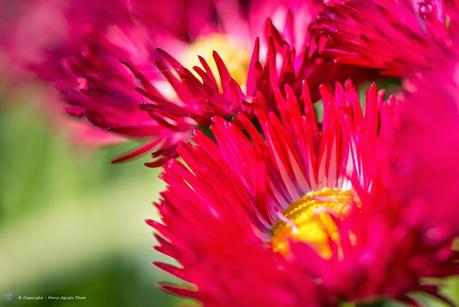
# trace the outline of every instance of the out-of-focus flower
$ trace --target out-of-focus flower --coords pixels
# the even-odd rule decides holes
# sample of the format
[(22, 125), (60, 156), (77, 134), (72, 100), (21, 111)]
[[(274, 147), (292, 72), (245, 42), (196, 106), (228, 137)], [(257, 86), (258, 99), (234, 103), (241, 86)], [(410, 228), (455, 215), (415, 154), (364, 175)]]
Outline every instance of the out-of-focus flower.
[[(71, 43), (51, 52), (46, 63), (34, 67), (42, 77), (54, 83), (63, 97), (71, 106), (65, 109), (72, 115), (85, 118), (97, 126), (126, 137), (135, 138), (146, 138), (147, 142), (141, 147), (121, 157), (115, 161), (124, 160), (155, 148), (155, 156), (175, 157), (175, 143), (190, 137), (191, 130), (178, 131), (164, 124), (168, 121), (149, 116), (147, 112), (140, 110), (139, 105), (145, 98), (135, 91), (137, 82), (126, 66), (134, 65), (147, 80), (155, 82), (160, 74), (154, 63), (156, 52), (155, 47), (166, 47), (188, 65), (194, 65), (197, 60), (197, 53), (206, 56), (214, 49), (222, 50), (222, 55), (235, 69), (229, 68), (232, 74), (245, 78), (244, 70), (249, 58), (247, 50), (250, 46), (247, 30), (241, 20), (241, 12), (235, 1), (176, 1), (159, 1), (120, 1), (116, 3), (103, 2), (95, 9), (76, 10), (81, 13), (79, 18), (72, 17), (72, 30), (85, 34), (75, 43), (71, 38)], [(80, 30), (81, 24), (86, 25), (92, 18), (97, 22), (97, 27), (89, 27), (84, 31)], [(98, 13), (105, 10), (106, 14), (102, 16)], [(69, 2), (78, 9), (78, 4)]]
[[(133, 138), (147, 138), (148, 142), (133, 152), (125, 155), (120, 160), (135, 156), (153, 148), (159, 149), (157, 155), (167, 155), (173, 145), (180, 140), (189, 136), (189, 130), (186, 136), (179, 132), (165, 128), (137, 106), (145, 99), (135, 91), (136, 81), (126, 66), (134, 64), (150, 82), (160, 75), (153, 62), (157, 52), (153, 47), (162, 46), (186, 59), (190, 58), (189, 53), (201, 53), (211, 47), (203, 39), (213, 44), (225, 43), (221, 48), (225, 51), (227, 46), (231, 46), (229, 56), (233, 56), (237, 47), (240, 51), (249, 46), (248, 39), (244, 41), (246, 47), (236, 46), (237, 39), (243, 39), (242, 30), (230, 37), (222, 28), (222, 20), (230, 22), (234, 25), (243, 24), (237, 20), (240, 14), (239, 7), (230, 7), (229, 1), (218, 3), (224, 6), (224, 17), (214, 1), (207, 0), (193, 1), (128, 1), (120, 0), (116, 1), (87, 2), (65, 1), (59, 2), (61, 16), (67, 28), (66, 35), (56, 44), (48, 44), (44, 49), (36, 48), (41, 52), (39, 60), (24, 60), (24, 66), (30, 67), (44, 79), (54, 84), (64, 100), (71, 105), (65, 109), (69, 114), (89, 120), (96, 126), (122, 136)], [(18, 28), (31, 32), (32, 28), (19, 25)], [(34, 47), (25, 43), (24, 50)], [(237, 26), (227, 27), (234, 32)], [(248, 61), (241, 56), (239, 61)], [(16, 56), (14, 49), (11, 53)]]
[[(307, 29), (321, 4), (317, 1), (310, 1), (306, 4), (299, 1), (289, 1), (285, 3), (254, 1), (243, 7), (236, 1), (170, 1), (156, 5), (156, 1), (128, 1), (121, 0), (114, 2), (101, 2), (85, 5), (71, 1), (65, 3), (63, 15), (67, 21), (69, 39), (44, 52), (46, 60), (28, 64), (43, 78), (53, 83), (69, 106), (65, 109), (71, 115), (87, 119), (98, 127), (128, 138), (142, 138), (147, 141), (143, 146), (115, 160), (120, 161), (137, 156), (147, 151), (153, 151), (158, 160), (150, 165), (159, 165), (176, 154), (176, 146), (179, 142), (188, 140), (195, 128), (199, 126), (205, 129), (213, 115), (232, 116), (239, 111), (250, 112), (251, 106), (244, 106), (244, 101), (248, 101), (261, 91), (265, 96), (267, 105), (273, 104), (271, 87), (290, 84), (296, 92), (301, 90), (300, 83), (292, 84), (291, 80), (309, 79), (309, 83), (315, 88), (321, 83), (344, 79), (352, 75), (356, 68), (350, 66), (334, 64), (331, 58), (318, 55), (322, 44), (316, 37), (309, 37)], [(251, 59), (250, 52), (256, 35), (260, 35), (261, 25), (257, 20), (262, 20), (266, 39), (256, 40)], [(180, 65), (165, 53), (155, 51), (157, 46), (164, 47), (180, 61)], [(143, 104), (143, 111), (138, 106), (146, 100), (144, 96), (154, 98), (152, 103)], [(178, 72), (171, 72), (164, 62), (165, 57), (173, 67)], [(272, 15), (274, 19), (266, 25), (266, 18)], [(196, 65), (203, 65), (203, 69), (191, 70)], [(136, 89), (140, 80), (141, 94)], [(173, 80), (178, 74), (182, 79)]]
[[(158, 137), (144, 146), (140, 151), (149, 149), (161, 143), (165, 148), (171, 139), (178, 137), (177, 133), (169, 137), (170, 133), (144, 112), (139, 110), (138, 105), (143, 97), (134, 91), (135, 81), (132, 75), (120, 61), (128, 62), (137, 66), (151, 78), (159, 75), (153, 64), (153, 46), (167, 46), (172, 50), (182, 50), (194, 35), (198, 35), (200, 30), (209, 30), (215, 20), (212, 0), (190, 1), (129, 1), (125, 0), (107, 1), (77, 1), (57, 0), (49, 1), (45, 4), (38, 1), (11, 1), (3, 0), (2, 5), (1, 39), (0, 44), (6, 61), (10, 62), (9, 68), (3, 75), (18, 83), (25, 82), (25, 74), (31, 70), (54, 85), (59, 91), (63, 99), (71, 105), (65, 110), (72, 115), (84, 118), (82, 122), (91, 121), (97, 128), (92, 128), (86, 123), (71, 126), (82, 126), (82, 131), (75, 133), (80, 136), (88, 136), (90, 140), (106, 135), (107, 140), (114, 140), (113, 134), (132, 138), (149, 136)], [(47, 106), (54, 115), (54, 109), (63, 109), (50, 101)], [(36, 35), (37, 31), (48, 35)]]
[[(142, 85), (138, 89), (150, 102), (142, 104), (142, 109), (146, 111), (160, 124), (178, 132), (184, 132), (182, 141), (187, 141), (195, 128), (207, 129), (213, 116), (219, 116), (230, 119), (239, 112), (243, 112), (251, 118), (254, 105), (253, 97), (260, 96), (256, 103), (261, 107), (272, 110), (276, 110), (274, 89), (279, 87), (283, 93), (284, 85), (289, 85), (295, 93), (301, 93), (301, 82), (306, 79), (315, 89), (322, 83), (331, 84), (337, 80), (344, 80), (352, 75), (357, 82), (375, 74), (369, 70), (365, 70), (349, 65), (335, 64), (332, 58), (320, 55), (322, 46), (320, 37), (310, 36), (307, 31), (311, 19), (301, 26), (297, 27), (296, 14), (301, 18), (309, 8), (303, 6), (295, 11), (285, 10), (285, 17), (279, 27), (275, 27), (271, 19), (265, 20), (264, 27), (265, 39), (256, 38), (251, 57), (245, 66), (236, 66), (243, 70), (235, 73), (229, 68), (234, 66), (234, 56), (227, 63), (219, 53), (214, 51), (210, 60), (199, 55), (200, 66), (191, 67), (162, 50), (158, 50), (162, 57), (155, 62), (167, 81), (166, 83), (151, 82), (134, 66), (129, 67)], [(153, 166), (161, 165), (169, 157), (147, 164)], [(305, 36), (299, 42), (297, 30)], [(312, 92), (314, 98), (318, 98), (318, 90)], [(299, 46), (297, 50), (293, 45)]]
[(411, 76), (420, 71), (434, 69), (443, 63), (457, 52), (457, 39), (459, 20), (457, 2), (446, 0), (427, 0), (423, 1), (403, 0), (378, 0), (374, 1), (358, 0), (344, 0), (342, 1), (333, 1), (327, 4), (328, 8), (325, 13), (321, 15), (321, 28), (329, 37), (327, 49), (327, 53), (335, 57), (338, 63), (348, 63), (382, 70), (388, 75), (404, 77)]
[[(324, 108), (324, 122), (318, 123), (308, 91), (304, 86), (300, 101), (288, 85), (284, 94), (275, 91), (279, 114), (258, 110), (255, 124), (241, 113), (232, 123), (218, 117), (211, 128), (215, 141), (199, 131), (193, 140), (194, 144), (179, 145), (179, 153), (185, 162), (174, 161), (168, 164), (162, 177), (168, 185), (158, 206), (163, 222), (147, 221), (159, 233), (157, 250), (175, 259), (178, 267), (158, 262), (158, 266), (194, 286), (163, 284), (163, 288), (173, 293), (193, 298), (208, 306), (334, 306), (342, 302), (386, 297), (412, 303), (409, 292), (422, 291), (439, 297), (436, 284), (423, 282), (423, 277), (442, 277), (459, 273), (457, 254), (450, 247), (459, 230), (453, 220), (459, 210), (454, 198), (446, 194), (440, 177), (444, 171), (449, 172), (447, 192), (457, 184), (457, 172), (450, 162), (442, 161), (444, 168), (437, 170), (428, 156), (417, 152), (410, 142), (415, 126), (408, 122), (409, 128), (399, 125), (397, 104), (394, 97), (383, 102), (383, 93), (377, 94), (374, 85), (368, 90), (364, 115), (357, 94), (351, 84), (347, 83), (344, 89), (337, 83), (334, 96), (322, 86), (321, 91)], [(416, 162), (433, 164), (424, 173), (405, 165)], [(416, 179), (432, 185), (430, 178), (438, 179), (436, 188), (429, 188), (425, 194)], [(403, 133), (403, 138), (395, 143), (394, 134)], [(436, 147), (444, 155), (449, 149)], [(402, 183), (397, 182), (399, 175), (404, 177)], [(246, 285), (256, 285), (256, 291)], [(442, 138), (436, 134), (437, 144)]]

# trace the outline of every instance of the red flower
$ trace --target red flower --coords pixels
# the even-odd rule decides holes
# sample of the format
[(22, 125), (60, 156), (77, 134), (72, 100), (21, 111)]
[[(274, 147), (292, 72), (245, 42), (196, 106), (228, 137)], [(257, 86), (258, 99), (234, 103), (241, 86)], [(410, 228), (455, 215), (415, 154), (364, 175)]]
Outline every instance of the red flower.
[[(441, 277), (458, 273), (457, 254), (451, 250), (451, 244), (459, 230), (453, 220), (459, 209), (454, 197), (431, 198), (439, 193), (446, 194), (443, 189), (430, 189), (432, 193), (422, 194), (423, 187), (413, 180), (422, 173), (403, 164), (411, 159), (425, 161), (404, 138), (398, 144), (394, 140), (395, 132), (411, 138), (411, 129), (402, 129), (397, 120), (398, 107), (393, 97), (386, 103), (373, 85), (367, 93), (366, 110), (363, 115), (357, 93), (349, 82), (344, 89), (337, 83), (334, 96), (322, 86), (321, 93), (324, 104), (324, 119), (319, 123), (305, 85), (299, 102), (290, 86), (286, 86), (285, 95), (275, 91), (279, 114), (258, 110), (255, 125), (242, 113), (231, 123), (216, 117), (211, 128), (215, 141), (200, 132), (193, 138), (194, 144), (180, 145), (179, 153), (185, 162), (174, 161), (168, 164), (162, 178), (169, 184), (158, 206), (163, 222), (148, 221), (159, 233), (157, 250), (175, 259), (180, 265), (156, 264), (161, 268), (186, 281), (196, 287), (163, 284), (163, 288), (173, 293), (194, 298), (208, 306), (331, 306), (343, 301), (356, 301), (378, 297), (388, 297), (410, 302), (409, 292), (419, 290), (437, 296), (436, 284), (421, 284), (422, 277)], [(419, 181), (433, 183), (429, 179), (440, 175), (432, 165)], [(449, 169), (448, 188), (457, 185), (457, 173)], [(397, 180), (403, 173), (403, 181)]]
[[(335, 65), (331, 58), (318, 55), (323, 43), (314, 36), (304, 35), (320, 6), (316, 0), (306, 4), (295, 1), (281, 3), (274, 1), (265, 7), (258, 1), (250, 2), (246, 11), (235, 2), (201, 0), (197, 2), (181, 1), (172, 1), (159, 5), (154, 2), (134, 1), (129, 6), (122, 0), (112, 3), (101, 2), (84, 5), (70, 1), (68, 9), (61, 8), (64, 21), (68, 21), (70, 37), (42, 54), (46, 60), (42, 63), (33, 61), (31, 66), (43, 78), (53, 83), (69, 106), (65, 109), (69, 114), (86, 119), (98, 127), (128, 138), (140, 138), (146, 140), (143, 146), (115, 160), (122, 161), (151, 150), (158, 160), (148, 165), (156, 166), (176, 155), (176, 144), (189, 139), (195, 128), (207, 129), (212, 116), (218, 115), (230, 118), (240, 111), (250, 114), (252, 106), (247, 103), (259, 92), (264, 93), (266, 107), (272, 107), (273, 94), (271, 88), (290, 84), (296, 93), (302, 89), (299, 80), (306, 78), (314, 89), (321, 83), (341, 80), (354, 74), (355, 68), (344, 65)], [(248, 50), (252, 47), (254, 35), (259, 35), (261, 21), (272, 14), (279, 31), (269, 21), (264, 27), (266, 40), (256, 40), (252, 58)], [(177, 57), (181, 64), (164, 52), (158, 52), (152, 47), (163, 46)], [(142, 88), (140, 95), (136, 90), (139, 81)], [(191, 68), (196, 65), (203, 67), (191, 72)], [(171, 72), (165, 61), (177, 72)], [(214, 49), (218, 50), (218, 55), (211, 53)], [(170, 18), (170, 16), (183, 16), (183, 18)], [(161, 81), (161, 73), (167, 78)], [(145, 104), (146, 97), (152, 101)]]
[[(184, 61), (186, 65), (194, 64), (197, 59), (197, 54), (213, 52), (210, 48), (217, 47), (222, 49), (224, 58), (232, 57), (253, 43), (249, 38), (247, 26), (242, 19), (241, 9), (224, 2), (204, 0), (190, 2), (178, 0), (155, 5), (157, 2), (135, 1), (129, 6), (123, 1), (108, 4), (104, 2), (86, 7), (72, 1), (68, 14), (69, 23), (72, 34), (71, 39), (49, 52), (45, 63), (33, 66), (42, 78), (53, 82), (63, 98), (70, 106), (65, 109), (70, 115), (86, 118), (96, 126), (128, 138), (143, 138), (148, 141), (141, 147), (114, 160), (122, 161), (152, 150), (154, 157), (159, 157), (158, 161), (149, 165), (159, 165), (164, 161), (176, 155), (175, 147), (178, 142), (188, 140), (195, 125), (188, 119), (171, 121), (175, 116), (175, 112), (170, 108), (164, 108), (160, 114), (149, 114), (138, 107), (146, 99), (136, 91), (137, 81), (126, 67), (135, 67), (135, 75), (142, 79), (142, 85), (151, 82), (161, 90), (161, 94), (172, 100), (178, 99), (167, 96), (167, 89), (163, 89), (165, 82), (158, 79), (160, 69), (153, 64), (158, 54), (153, 46), (164, 46)], [(235, 78), (246, 79), (246, 68), (239, 65), (248, 65), (249, 53), (243, 54), (234, 60), (236, 71), (229, 65), (229, 70)], [(196, 105), (189, 101), (189, 109), (195, 109)], [(216, 9), (220, 18), (214, 18)], [(96, 26), (91, 27), (92, 18)], [(209, 108), (204, 112), (213, 112)], [(184, 18), (169, 18), (181, 16)]]
[[(253, 98), (258, 96), (256, 103), (258, 107), (272, 110), (276, 109), (274, 89), (279, 88), (283, 89), (288, 84), (296, 94), (301, 93), (301, 82), (306, 79), (310, 84), (316, 88), (322, 83), (329, 84), (353, 76), (355, 81), (365, 80), (374, 75), (372, 71), (359, 69), (354, 66), (335, 64), (331, 58), (320, 55), (321, 45), (320, 38), (312, 36), (303, 37), (303, 43), (296, 43), (302, 47), (297, 51), (289, 42), (295, 42), (296, 35), (292, 26), (296, 22), (293, 14), (290, 10), (286, 16), (285, 23), (281, 31), (275, 27), (269, 19), (265, 23), (265, 31), (266, 41), (256, 38), (246, 77), (239, 78), (230, 72), (231, 63), (227, 64), (215, 50), (212, 55), (213, 59), (209, 61), (199, 56), (200, 66), (194, 66), (193, 71), (163, 50), (158, 50), (162, 57), (156, 61), (157, 68), (164, 76), (171, 89), (164, 94), (164, 84), (160, 84), (162, 88), (158, 87), (158, 81), (151, 82), (135, 67), (129, 66), (135, 76), (139, 79), (141, 86), (138, 90), (150, 101), (142, 105), (142, 109), (146, 110), (158, 123), (173, 130), (192, 133), (196, 128), (207, 129), (213, 116), (219, 116), (230, 119), (239, 112), (243, 112), (249, 116), (253, 116), (253, 109), (255, 105)], [(162, 163), (164, 159), (148, 164), (154, 167)], [(312, 93), (313, 99), (317, 98), (319, 94), (317, 90)], [(216, 69), (211, 68), (214, 61)], [(239, 80), (245, 78), (245, 83)]]
[[(151, 81), (159, 76), (157, 69), (153, 64), (155, 54), (153, 46), (167, 46), (169, 50), (176, 52), (182, 51), (193, 39), (207, 31), (218, 31), (218, 21), (215, 17), (215, 2), (210, 0), (190, 1), (177, 0), (164, 3), (160, 1), (68, 1), (54, 0), (46, 6), (26, 1), (8, 4), (8, 14), (15, 14), (16, 18), (3, 23), (5, 35), (0, 41), (8, 56), (23, 69), (28, 68), (38, 73), (41, 78), (50, 81), (59, 91), (62, 97), (70, 106), (65, 109), (71, 115), (85, 118), (98, 127), (124, 137), (135, 138), (147, 138), (147, 143), (140, 148), (118, 159), (123, 160), (155, 148), (155, 155), (175, 156), (175, 152), (170, 145), (189, 137), (189, 130), (185, 137), (179, 132), (165, 128), (140, 109), (139, 105), (144, 98), (135, 91), (136, 81), (123, 62), (135, 65)], [(47, 29), (46, 39), (39, 39), (35, 37), (37, 27)], [(227, 9), (233, 19), (227, 21), (234, 22), (235, 15)], [(42, 18), (50, 15), (53, 17), (46, 19)], [(56, 108), (53, 103), (49, 108)], [(52, 20), (51, 24), (46, 21)]]

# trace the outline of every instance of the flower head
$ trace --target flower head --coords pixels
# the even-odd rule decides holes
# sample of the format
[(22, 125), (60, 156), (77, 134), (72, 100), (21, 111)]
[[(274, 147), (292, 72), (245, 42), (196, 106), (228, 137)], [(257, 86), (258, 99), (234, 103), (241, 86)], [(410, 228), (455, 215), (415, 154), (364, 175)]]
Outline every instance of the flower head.
[[(176, 155), (176, 144), (189, 139), (195, 128), (207, 129), (212, 116), (217, 115), (230, 118), (240, 111), (250, 114), (252, 107), (246, 103), (259, 93), (263, 93), (267, 107), (273, 107), (273, 85), (282, 88), (289, 83), (296, 93), (302, 89), (299, 80), (306, 78), (314, 90), (321, 83), (345, 79), (357, 70), (351, 66), (334, 64), (332, 59), (318, 54), (323, 44), (314, 37), (305, 34), (319, 7), (317, 0), (306, 4), (295, 1), (279, 4), (277, 0), (270, 3), (262, 11), (261, 1), (252, 1), (245, 9), (235, 1), (173, 1), (157, 6), (155, 1), (134, 1), (128, 5), (121, 0), (109, 5), (105, 2), (83, 5), (70, 1), (69, 7), (62, 14), (68, 21), (70, 38), (43, 53), (45, 60), (30, 66), (43, 78), (53, 83), (67, 104), (66, 111), (73, 116), (83, 118), (102, 129), (127, 138), (139, 138), (146, 141), (143, 146), (114, 160), (122, 161), (152, 150), (157, 160), (149, 165), (156, 166)], [(175, 58), (155, 48), (159, 46), (166, 48)], [(266, 39), (254, 40), (263, 31)], [(272, 13), (274, 20), (266, 22)], [(257, 21), (263, 19), (263, 29)], [(172, 15), (185, 18), (168, 18)], [(319, 96), (316, 90), (312, 96)], [(249, 50), (253, 47), (252, 58)]]
[[(323, 120), (317, 119), (306, 85), (299, 100), (289, 85), (284, 94), (275, 89), (278, 114), (264, 110), (256, 110), (256, 124), (242, 113), (231, 123), (216, 117), (211, 128), (215, 141), (198, 131), (193, 144), (180, 145), (178, 151), (184, 162), (174, 161), (167, 165), (163, 178), (168, 185), (158, 206), (164, 222), (148, 221), (160, 233), (158, 250), (178, 261), (179, 267), (158, 263), (159, 267), (196, 286), (196, 288), (165, 284), (163, 288), (174, 293), (194, 298), (207, 305), (225, 306), (229, 304), (250, 305), (325, 306), (377, 297), (389, 297), (405, 301), (411, 301), (409, 291), (423, 291), (439, 297), (435, 285), (421, 283), (422, 277), (438, 277), (458, 273), (457, 256), (450, 246), (458, 232), (452, 224), (445, 224), (444, 214), (458, 211), (449, 198), (441, 198), (428, 205), (417, 196), (416, 189), (393, 181), (401, 170), (396, 149), (412, 148), (408, 143), (394, 144), (394, 131), (400, 131), (397, 118), (398, 106), (394, 97), (384, 102), (382, 92), (378, 95), (373, 85), (367, 93), (365, 113), (361, 108), (356, 90), (348, 81), (344, 88), (338, 83), (333, 96), (323, 85), (320, 90), (325, 109)], [(246, 286), (256, 284), (257, 292)], [(411, 151), (408, 155), (415, 160), (417, 156)]]
[[(158, 70), (153, 64), (156, 53), (153, 46), (167, 46), (169, 50), (179, 53), (188, 48), (188, 44), (205, 31), (218, 31), (218, 18), (215, 18), (215, 1), (206, 0), (194, 1), (171, 1), (157, 5), (159, 1), (102, 1), (95, 3), (91, 1), (71, 1), (65, 2), (57, 0), (51, 3), (58, 12), (58, 18), (53, 18), (53, 27), (58, 20), (62, 22), (62, 26), (58, 27), (60, 36), (44, 46), (33, 46), (23, 39), (20, 43), (12, 30), (1, 45), (17, 47), (8, 49), (8, 54), (15, 58), (21, 58), (22, 65), (34, 71), (42, 78), (55, 85), (62, 97), (69, 105), (65, 110), (71, 115), (85, 119), (98, 127), (124, 137), (147, 139), (143, 146), (117, 159), (122, 160), (135, 156), (148, 150), (156, 149), (155, 154), (169, 156), (170, 146), (185, 137), (180, 133), (167, 129), (138, 107), (144, 97), (135, 91), (136, 81), (125, 65), (134, 65), (150, 81), (160, 76)], [(29, 36), (33, 36), (35, 29), (14, 23), (7, 23), (14, 29), (18, 28)], [(26, 54), (38, 54), (32, 59), (25, 59), (15, 49), (26, 50)], [(24, 13), (19, 16), (21, 20), (29, 16)], [(170, 19), (170, 14), (184, 17)], [(36, 53), (29, 52), (30, 48), (38, 49)], [(24, 4), (25, 9), (34, 6)]]
[[(158, 54), (154, 47), (166, 47), (189, 65), (190, 53), (206, 51), (212, 38), (232, 34), (223, 30), (223, 21), (240, 24), (236, 19), (239, 13), (239, 8), (226, 5), (222, 9), (223, 2), (206, 0), (192, 1), (173, 0), (157, 5), (159, 1), (135, 1), (128, 3), (122, 0), (113, 3), (103, 2), (83, 4), (70, 0), (68, 11), (63, 10), (64, 21), (68, 21), (69, 33), (68, 42), (64, 41), (45, 52), (44, 60), (39, 63), (33, 63), (32, 67), (42, 78), (53, 83), (68, 105), (65, 109), (70, 115), (85, 119), (97, 127), (127, 138), (138, 138), (146, 140), (144, 145), (114, 160), (121, 161), (137, 156), (147, 151), (154, 151), (153, 155), (162, 161), (175, 156), (175, 144), (189, 138), (192, 130), (171, 129), (172, 125), (162, 116), (152, 116), (138, 107), (145, 98), (135, 90), (138, 82), (128, 68), (135, 67), (136, 71), (142, 73), (142, 78), (161, 87), (161, 81), (156, 82), (161, 73), (153, 63)], [(247, 37), (239, 32), (234, 37)], [(214, 14), (218, 8), (218, 19)]]
[[(190, 68), (163, 50), (158, 51), (163, 56), (156, 61), (156, 65), (167, 81), (166, 83), (151, 82), (134, 66), (129, 67), (138, 79), (141, 86), (137, 89), (150, 101), (141, 105), (157, 122), (177, 131), (189, 131), (190, 136), (196, 128), (207, 130), (213, 116), (220, 116), (231, 120), (240, 111), (252, 118), (254, 106), (274, 111), (277, 107), (275, 101), (275, 89), (280, 88), (282, 93), (287, 84), (297, 94), (301, 92), (301, 82), (306, 79), (312, 88), (317, 88), (322, 83), (329, 84), (353, 76), (356, 82), (366, 79), (375, 74), (371, 71), (360, 69), (354, 66), (334, 63), (331, 58), (322, 56), (320, 38), (305, 36), (299, 50), (295, 49), (291, 43), (295, 43), (296, 32), (294, 32), (295, 14), (288, 10), (283, 26), (278, 29), (269, 18), (265, 23), (265, 40), (256, 38), (251, 57), (244, 65), (235, 66), (233, 61), (224, 61), (219, 52), (213, 51), (211, 60), (198, 56), (200, 65)], [(230, 67), (244, 68), (234, 75)], [(319, 98), (319, 92), (316, 90), (311, 93), (314, 99)], [(150, 164), (156, 166), (157, 162)]]

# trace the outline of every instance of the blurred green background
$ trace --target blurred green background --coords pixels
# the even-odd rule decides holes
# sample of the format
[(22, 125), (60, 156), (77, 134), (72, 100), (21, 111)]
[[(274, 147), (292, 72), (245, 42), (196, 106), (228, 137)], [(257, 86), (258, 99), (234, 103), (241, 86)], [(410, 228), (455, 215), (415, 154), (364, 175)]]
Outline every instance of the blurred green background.
[[(156, 285), (158, 280), (168, 279), (167, 275), (153, 267), (152, 262), (162, 257), (150, 248), (155, 244), (150, 227), (144, 223), (144, 219), (156, 216), (152, 204), (162, 186), (158, 178), (158, 170), (144, 167), (142, 159), (118, 165), (111, 165), (110, 160), (135, 144), (126, 144), (95, 149), (77, 145), (68, 132), (56, 126), (45, 113), (40, 105), (42, 90), (34, 86), (22, 87), (16, 92), (6, 91), (4, 85), (0, 92), (0, 306), (127, 306), (176, 306), (181, 301), (158, 290)], [(34, 302), (21, 300), (19, 296), (49, 296), (86, 296), (85, 300), (78, 301), (46, 300)]]
[[(170, 280), (169, 276), (152, 266), (152, 262), (163, 258), (151, 249), (154, 242), (151, 229), (144, 223), (144, 219), (156, 216), (152, 204), (163, 186), (158, 179), (158, 170), (144, 167), (141, 159), (118, 165), (111, 165), (110, 160), (135, 144), (126, 144), (94, 149), (77, 145), (68, 132), (52, 122), (40, 103), (43, 91), (35, 86), (20, 87), (17, 91), (8, 91), (0, 85), (0, 306), (77, 306), (98, 307), (177, 306), (184, 302), (179, 299), (160, 292), (156, 285), (159, 280)], [(24, 301), (19, 296), (81, 296), (87, 299), (66, 301), (60, 300)], [(449, 280), (444, 292), (459, 303), (459, 280)], [(439, 302), (423, 297), (418, 297), (427, 306), (445, 306)], [(387, 303), (383, 306), (400, 306), (392, 303)]]

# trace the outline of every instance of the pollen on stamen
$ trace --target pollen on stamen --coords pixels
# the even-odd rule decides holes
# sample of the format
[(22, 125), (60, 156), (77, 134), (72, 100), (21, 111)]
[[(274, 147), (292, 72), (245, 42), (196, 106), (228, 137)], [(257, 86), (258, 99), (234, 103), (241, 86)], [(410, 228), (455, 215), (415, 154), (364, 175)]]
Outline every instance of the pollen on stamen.
[(329, 244), (331, 240), (339, 246), (340, 237), (338, 228), (335, 221), (345, 219), (349, 213), (351, 208), (355, 204), (359, 205), (359, 200), (356, 194), (351, 190), (345, 190), (338, 188), (325, 188), (318, 191), (312, 191), (290, 204), (289, 208), (278, 214), (279, 220), (272, 229), (271, 246), (273, 250), (284, 255), (288, 255), (290, 251), (289, 240), (298, 240), (310, 244), (323, 258), (328, 259), (332, 256), (332, 251)]

